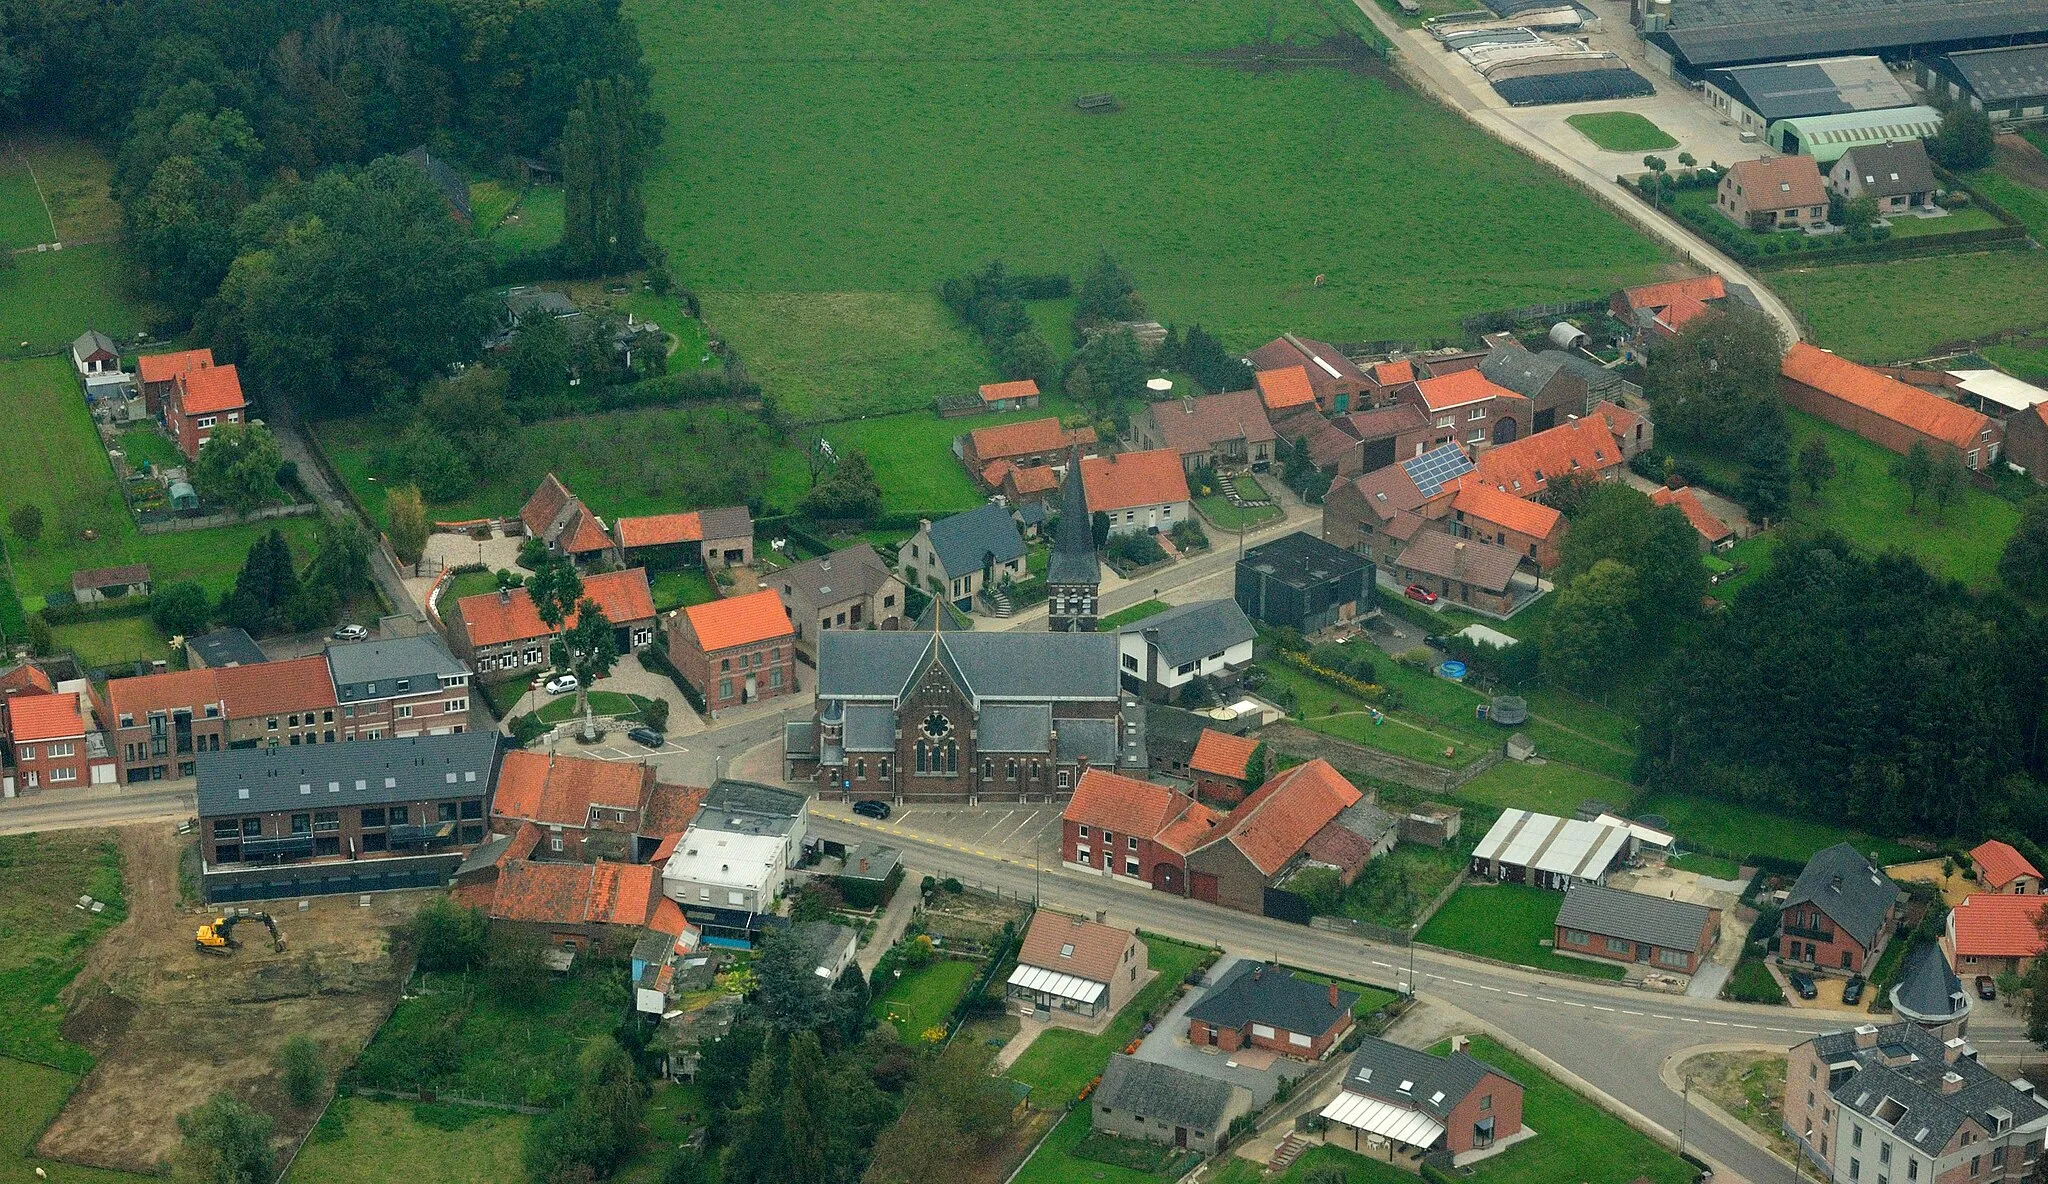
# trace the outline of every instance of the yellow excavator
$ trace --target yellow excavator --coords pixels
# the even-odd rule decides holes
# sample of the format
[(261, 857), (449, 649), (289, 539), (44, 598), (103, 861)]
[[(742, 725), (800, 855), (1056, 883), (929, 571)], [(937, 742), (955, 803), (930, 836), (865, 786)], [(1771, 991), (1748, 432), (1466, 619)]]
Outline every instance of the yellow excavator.
[(245, 921), (260, 921), (267, 929), (275, 952), (283, 953), (286, 948), (286, 941), (273, 918), (265, 912), (244, 913), (224, 913), (198, 928), (195, 935), (196, 946), (201, 952), (228, 955), (243, 944), (233, 938), (233, 932), (238, 923)]

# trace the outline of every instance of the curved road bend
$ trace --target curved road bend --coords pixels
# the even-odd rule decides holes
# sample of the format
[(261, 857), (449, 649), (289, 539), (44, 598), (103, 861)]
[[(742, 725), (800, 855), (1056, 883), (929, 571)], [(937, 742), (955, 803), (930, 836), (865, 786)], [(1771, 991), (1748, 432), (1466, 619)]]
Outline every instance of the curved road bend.
[[(1719, 1182), (1737, 1178), (1760, 1184), (1794, 1181), (1793, 1169), (1695, 1108), (1691, 1109), (1664, 1083), (1659, 1070), (1674, 1053), (1699, 1045), (1753, 1043), (1788, 1047), (1816, 1033), (1868, 1020), (1868, 1015), (1758, 1007), (1662, 995), (1588, 980), (1565, 979), (1422, 950), (1403, 949), (1251, 916), (1066, 870), (1048, 849), (1049, 867), (967, 850), (885, 825), (873, 826), (814, 810), (812, 831), (837, 839), (872, 838), (878, 831), (904, 851), (907, 864), (923, 873), (944, 874), (1085, 914), (1104, 911), (1118, 923), (1387, 986), (1407, 986), (1411, 952), (1419, 994), (1452, 1004), (1511, 1034), (1662, 1128), (1672, 1138), (1683, 1126), (1688, 1148), (1715, 1163)], [(1981, 1046), (1991, 1031), (1973, 1032)]]

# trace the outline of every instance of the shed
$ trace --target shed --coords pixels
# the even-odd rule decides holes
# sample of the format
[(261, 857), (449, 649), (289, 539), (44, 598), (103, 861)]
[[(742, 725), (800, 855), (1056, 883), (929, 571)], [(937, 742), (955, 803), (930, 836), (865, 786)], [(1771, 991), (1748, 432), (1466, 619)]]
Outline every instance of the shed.
[(1774, 122), (1768, 127), (1767, 138), (1772, 147), (1785, 154), (1810, 156), (1823, 165), (1832, 163), (1852, 147), (1932, 137), (1939, 131), (1941, 113), (1930, 106), (1918, 105), (1910, 107), (1791, 118)]
[(1608, 873), (1632, 852), (1632, 839), (1627, 827), (1567, 819), (1517, 808), (1504, 811), (1475, 848), (1471, 863), (1473, 874), (1490, 879), (1564, 890), (1581, 882), (1603, 883)]
[(1572, 350), (1581, 348), (1591, 341), (1590, 335), (1578, 327), (1568, 322), (1557, 322), (1550, 330), (1548, 336), (1549, 341), (1560, 350)]

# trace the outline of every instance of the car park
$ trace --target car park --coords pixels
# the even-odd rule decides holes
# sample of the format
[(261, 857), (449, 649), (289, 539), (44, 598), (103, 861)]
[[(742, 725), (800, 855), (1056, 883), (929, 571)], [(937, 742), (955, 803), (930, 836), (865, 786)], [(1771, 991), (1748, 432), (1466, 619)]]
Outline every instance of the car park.
[(1435, 604), (1439, 598), (1437, 594), (1417, 584), (1409, 584), (1404, 590), (1404, 595), (1409, 599), (1425, 604)]
[(1817, 998), (1817, 989), (1813, 979), (1802, 972), (1794, 971), (1787, 974), (1787, 980), (1801, 999), (1810, 1000)]
[(331, 635), (331, 639), (341, 641), (354, 641), (366, 639), (368, 635), (368, 629), (360, 624), (344, 623), (336, 628)]
[(557, 695), (572, 692), (578, 689), (578, 681), (573, 675), (563, 674), (548, 678), (542, 687), (549, 695)]
[(892, 809), (888, 803), (877, 800), (862, 800), (853, 804), (852, 810), (856, 814), (876, 820), (885, 820), (891, 815)]
[(653, 749), (661, 748), (665, 743), (665, 736), (660, 732), (652, 728), (643, 725), (634, 727), (627, 731), (628, 738), (645, 747)]

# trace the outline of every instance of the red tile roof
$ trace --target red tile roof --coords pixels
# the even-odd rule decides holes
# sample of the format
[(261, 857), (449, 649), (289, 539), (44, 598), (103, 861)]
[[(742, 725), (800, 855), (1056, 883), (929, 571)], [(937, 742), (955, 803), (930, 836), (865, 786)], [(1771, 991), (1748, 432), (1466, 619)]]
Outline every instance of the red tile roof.
[(1181, 456), (1171, 448), (1081, 459), (1082, 482), (1088, 508), (1092, 513), (1185, 502), (1190, 496)]
[(576, 925), (597, 923), (644, 927), (654, 915), (656, 902), (654, 868), (650, 865), (625, 865), (601, 861), (593, 865), (516, 861), (503, 866), (486, 910), (493, 919), (540, 924)]
[(1413, 362), (1406, 360), (1378, 362), (1372, 367), (1371, 374), (1374, 381), (1382, 386), (1390, 386), (1415, 381), (1416, 376)]
[(148, 564), (140, 563), (74, 571), (71, 578), (72, 589), (100, 589), (113, 586), (147, 583), (151, 578), (151, 570)]
[(989, 462), (1000, 458), (1061, 451), (1077, 443), (1085, 445), (1095, 443), (1096, 435), (1092, 426), (1069, 430), (1062, 429), (1056, 416), (1038, 419), (978, 429), (969, 433), (974, 454), (981, 462)]
[[(549, 636), (550, 630), (540, 617), (529, 592), (523, 586), (506, 593), (484, 593), (462, 598), (456, 605), (473, 646), (488, 646), (510, 641)], [(622, 570), (583, 577), (583, 599), (594, 600), (613, 624), (654, 618), (655, 614), (644, 568)], [(566, 624), (573, 626), (577, 617), (573, 612)]]
[(1197, 802), (1191, 805), (1183, 815), (1155, 836), (1155, 842), (1184, 856), (1209, 842), (1223, 821), (1224, 816)]
[(212, 367), (214, 362), (210, 349), (200, 349), (141, 356), (138, 360), (138, 373), (142, 382), (146, 384), (170, 381), (188, 370)]
[(71, 694), (14, 695), (6, 701), (11, 737), (18, 742), (29, 742), (81, 738), (86, 731), (76, 696)]
[(553, 472), (548, 472), (522, 508), (519, 516), (529, 535), (539, 537), (554, 524), (555, 520), (575, 497)]
[(1029, 379), (1014, 381), (984, 384), (978, 390), (984, 404), (1009, 399), (1019, 399), (1038, 396), (1040, 391), (1035, 381)]
[(1188, 796), (1167, 787), (1090, 768), (1083, 775), (1062, 816), (1065, 820), (1118, 834), (1152, 838), (1184, 854), (1199, 843), (1189, 843), (1188, 839), (1206, 837), (1213, 826), (1214, 814)]
[(1415, 385), (1426, 405), (1433, 411), (1441, 411), (1488, 399), (1508, 399), (1522, 401), (1522, 396), (1489, 380), (1476, 368), (1421, 380)]
[(573, 555), (602, 551), (610, 548), (612, 540), (595, 516), (585, 508), (580, 508), (573, 513), (570, 521), (558, 541), (564, 552)]
[(753, 645), (794, 635), (793, 626), (778, 594), (772, 588), (686, 607), (683, 611), (700, 648), (708, 653), (739, 646)]
[(1726, 286), (1718, 274), (1704, 276), (1642, 286), (1623, 290), (1623, 299), (1630, 308), (1651, 311), (1656, 319), (1672, 330), (1678, 330), (1710, 308), (1709, 302), (1727, 298)]
[(1323, 759), (1318, 758), (1275, 775), (1230, 813), (1226, 838), (1267, 877), (1278, 873), (1317, 833), (1343, 810), (1361, 800), (1363, 795)]
[(1239, 780), (1245, 779), (1249, 761), (1259, 743), (1252, 737), (1231, 735), (1205, 728), (1201, 732), (1188, 766), (1196, 772), (1204, 772)]
[(1781, 365), (1782, 375), (1964, 451), (1981, 446), (1983, 433), (1993, 422), (1980, 413), (1908, 385), (1806, 343), (1794, 343)]
[(2040, 926), (2044, 905), (2048, 905), (2048, 897), (1979, 893), (1969, 897), (1952, 911), (1950, 919), (1956, 956), (2032, 957), (2043, 953), (2045, 943)]
[(184, 413), (190, 415), (216, 413), (243, 408), (246, 404), (236, 367), (232, 364), (188, 370), (177, 376), (182, 393), (178, 401)]
[(1477, 454), (1474, 473), (1466, 483), (1481, 483), (1517, 497), (1531, 497), (1543, 491), (1550, 480), (1575, 471), (1594, 478), (1623, 464), (1620, 446), (1605, 421), (1583, 417)]
[(1053, 970), (1092, 982), (1107, 983), (1114, 977), (1134, 936), (1130, 931), (1041, 909), (1033, 918), (1018, 952), (1018, 963)]
[[(670, 936), (681, 938), (687, 933), (695, 933), (694, 929), (687, 921), (679, 906), (673, 901), (664, 896), (658, 899), (647, 927)], [(697, 938), (691, 937), (690, 944), (694, 946)]]
[(638, 813), (650, 778), (646, 765), (560, 755), (538, 751), (514, 750), (504, 755), (492, 804), (493, 816), (545, 825), (581, 828), (588, 826), (590, 809), (595, 806)]
[(1563, 519), (1559, 512), (1545, 505), (1503, 493), (1482, 483), (1461, 481), (1452, 505), (1454, 510), (1504, 529), (1521, 533), (1539, 539), (1547, 539), (1560, 529)]
[[(1010, 461), (998, 459), (985, 466), (982, 470), (980, 476), (983, 483), (991, 488), (999, 486), (1016, 468)], [(1044, 468), (1050, 466), (1034, 466)]]
[(686, 829), (697, 813), (707, 792), (705, 788), (656, 783), (649, 795), (643, 818), (643, 833), (677, 836)]
[(1786, 156), (1737, 162), (1730, 168), (1730, 177), (1742, 191), (1748, 207), (1753, 210), (1772, 210), (1808, 206), (1824, 206), (1827, 202), (1826, 193), (1816, 162), (1808, 156)]
[(1675, 491), (1664, 487), (1652, 492), (1651, 499), (1656, 506), (1677, 505), (1698, 534), (1710, 544), (1717, 544), (1734, 533), (1729, 527), (1704, 506), (1693, 489), (1687, 488)]
[[(1020, 495), (1024, 495), (1049, 492), (1059, 487), (1059, 474), (1048, 464), (1019, 469), (1011, 467), (1005, 478), (1011, 491)], [(1006, 466), (1008, 462), (997, 462)]]
[(1993, 889), (2000, 889), (2022, 876), (2030, 876), (2038, 883), (2043, 875), (2016, 848), (2002, 841), (1989, 840), (1972, 849), (1970, 855), (1977, 868), (1979, 882)]
[(1422, 410), (1411, 403), (1402, 402), (1385, 407), (1350, 414), (1342, 420), (1349, 425), (1351, 434), (1362, 440), (1373, 441), (1397, 436), (1402, 433), (1426, 429), (1429, 420)]
[(1257, 389), (1268, 410), (1275, 411), (1316, 403), (1314, 391), (1305, 368), (1295, 365), (1273, 370), (1258, 371), (1255, 376)]
[(701, 542), (704, 537), (701, 515), (695, 511), (653, 516), (618, 518), (616, 525), (620, 546), (628, 549), (640, 547), (670, 545), (688, 542)]
[(46, 672), (32, 662), (23, 662), (0, 673), (0, 694), (37, 693), (54, 693), (55, 683)]
[(167, 672), (130, 678), (111, 679), (106, 684), (106, 700), (115, 717), (106, 721), (108, 727), (117, 727), (120, 715), (130, 715), (138, 725), (151, 710), (191, 709), (199, 717), (201, 705), (221, 701), (215, 669)]
[(226, 701), (228, 716), (239, 718), (282, 711), (296, 711), (335, 707), (337, 702), (327, 657), (321, 654), (291, 660), (225, 667), (215, 671), (215, 686), (220, 697)]

